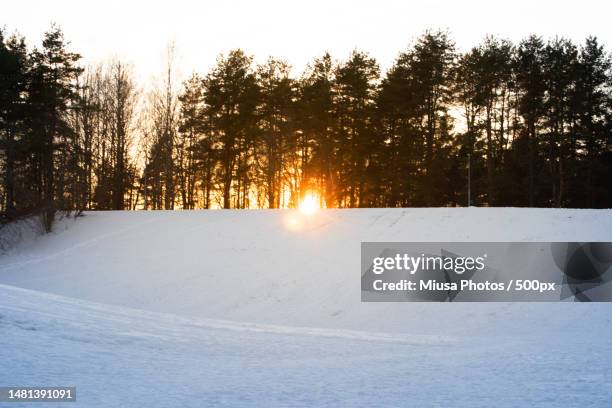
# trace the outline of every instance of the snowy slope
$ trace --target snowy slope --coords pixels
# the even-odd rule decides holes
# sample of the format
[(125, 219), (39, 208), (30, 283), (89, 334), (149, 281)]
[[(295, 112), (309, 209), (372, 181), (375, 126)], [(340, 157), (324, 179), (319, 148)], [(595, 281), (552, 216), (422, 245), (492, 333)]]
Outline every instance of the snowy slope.
[[(450, 209), (373, 209), (321, 211), (310, 217), (293, 211), (102, 212), (89, 214), (77, 220), (64, 220), (51, 235), (21, 245), (0, 258), (0, 283), (108, 304), (181, 315), (271, 324), (391, 332), (411, 332), (437, 334), (441, 331), (471, 331), (488, 324), (494, 311), (511, 326), (513, 313), (507, 305), (383, 304), (360, 303), (360, 241), (487, 241), (612, 240), (612, 211), (515, 209)], [(542, 307), (529, 306), (537, 315), (564, 305)], [(460, 325), (436, 319), (440, 315), (462, 320)]]
[(0, 257), (0, 385), (77, 385), (78, 407), (264, 406), (372, 406), (549, 407), (612, 407), (612, 306), (608, 304), (543, 303), (486, 304), (360, 303), (360, 241), (612, 241), (612, 210), (467, 209), (389, 209), (327, 210), (308, 216), (291, 211), (97, 212), (75, 220), (63, 219), (52, 234), (34, 239), (28, 232)]

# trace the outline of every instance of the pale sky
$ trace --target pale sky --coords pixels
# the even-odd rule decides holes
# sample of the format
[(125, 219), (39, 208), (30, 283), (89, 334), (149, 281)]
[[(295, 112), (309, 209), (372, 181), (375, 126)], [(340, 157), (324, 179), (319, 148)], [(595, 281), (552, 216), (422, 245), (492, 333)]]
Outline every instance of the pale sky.
[(238, 47), (255, 56), (257, 61), (263, 61), (270, 55), (287, 58), (298, 75), (307, 63), (327, 50), (337, 59), (345, 59), (353, 48), (358, 48), (368, 52), (377, 59), (383, 71), (390, 67), (398, 52), (406, 48), (414, 38), (427, 29), (448, 29), (460, 49), (467, 49), (476, 44), (488, 33), (515, 40), (534, 32), (547, 37), (559, 35), (581, 42), (587, 35), (595, 35), (612, 50), (612, 0), (553, 1), (529, 0), (496, 1), (474, 0), (405, 1), (319, 0), (287, 1), (275, 0), (194, 1), (190, 0), (150, 1), (108, 0), (101, 1), (49, 0), (3, 0), (0, 22), (9, 32), (17, 30), (26, 37), (30, 45), (38, 44), (42, 34), (53, 21), (61, 25), (74, 50), (82, 54), (89, 63), (115, 56), (134, 65), (140, 81), (144, 82), (162, 71), (164, 50), (169, 42), (175, 41), (178, 66), (182, 75), (189, 75), (192, 71), (205, 72), (213, 65), (218, 54)]

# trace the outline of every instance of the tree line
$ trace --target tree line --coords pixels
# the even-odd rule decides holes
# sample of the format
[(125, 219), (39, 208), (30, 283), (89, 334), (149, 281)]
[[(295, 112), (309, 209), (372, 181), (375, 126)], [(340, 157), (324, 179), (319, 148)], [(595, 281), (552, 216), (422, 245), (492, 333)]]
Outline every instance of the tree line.
[(23, 37), (0, 32), (0, 209), (4, 221), (41, 211), (50, 217), (56, 210), (243, 208), (296, 207), (305, 194), (314, 193), (326, 207), (387, 207), (468, 205), (551, 207), (612, 207), (612, 61), (597, 39), (589, 36), (581, 45), (560, 37), (548, 40), (532, 35), (517, 43), (490, 36), (467, 52), (458, 52), (447, 32), (427, 31), (399, 54), (392, 67), (384, 74), (370, 54), (355, 49), (346, 60), (338, 61), (327, 53), (314, 60), (299, 77), (293, 77), (287, 61), (271, 58), (261, 65), (239, 49), (220, 56), (208, 73), (195, 73), (181, 84), (175, 84), (171, 47), (162, 80), (149, 92), (139, 88), (130, 65), (116, 59), (83, 68), (80, 55), (71, 51), (60, 28), (52, 26), (38, 48), (29, 49)]

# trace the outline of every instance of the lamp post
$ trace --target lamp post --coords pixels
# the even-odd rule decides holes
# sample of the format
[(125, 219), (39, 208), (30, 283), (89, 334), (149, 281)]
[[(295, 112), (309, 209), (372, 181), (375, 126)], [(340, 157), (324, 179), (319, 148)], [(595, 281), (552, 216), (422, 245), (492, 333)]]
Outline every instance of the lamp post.
[(472, 154), (468, 153), (467, 172), (468, 182), (467, 201), (467, 206), (470, 207), (471, 205), (471, 155)]

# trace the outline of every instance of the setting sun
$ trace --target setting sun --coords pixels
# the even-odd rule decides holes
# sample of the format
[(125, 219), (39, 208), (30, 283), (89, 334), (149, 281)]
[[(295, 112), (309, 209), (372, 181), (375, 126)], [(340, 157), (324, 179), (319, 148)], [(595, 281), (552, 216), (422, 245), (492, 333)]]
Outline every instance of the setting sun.
[(319, 202), (319, 198), (315, 194), (311, 193), (307, 193), (304, 197), (299, 206), (300, 211), (305, 214), (312, 214), (316, 212), (320, 207)]

